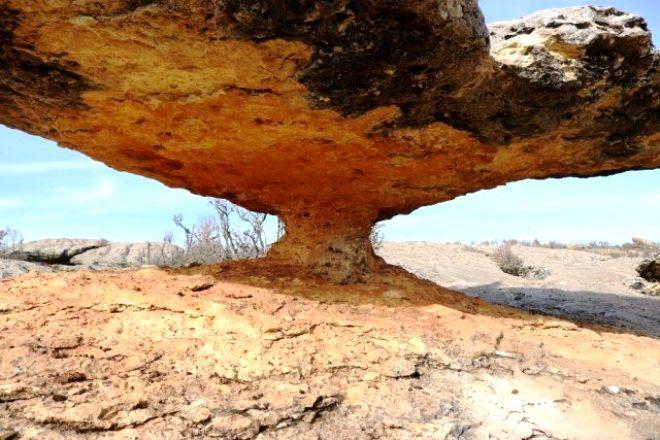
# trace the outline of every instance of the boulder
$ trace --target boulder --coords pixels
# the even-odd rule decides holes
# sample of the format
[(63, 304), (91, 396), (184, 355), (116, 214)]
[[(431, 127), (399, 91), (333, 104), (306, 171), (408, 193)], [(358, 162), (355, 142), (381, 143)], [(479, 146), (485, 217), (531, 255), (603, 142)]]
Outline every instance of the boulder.
[(0, 259), (0, 279), (9, 278), (31, 272), (52, 272), (55, 270), (50, 266), (44, 265), (37, 263), (8, 259)]
[(660, 253), (655, 258), (644, 260), (636, 269), (640, 277), (648, 281), (655, 282), (660, 282)]
[(653, 50), (651, 35), (643, 18), (611, 8), (588, 7), (546, 11), (487, 29), (476, 0), (441, 0), (286, 2), (279, 0), (180, 0), (46, 1), (0, 0), (0, 123), (54, 140), (119, 170), (137, 173), (202, 195), (225, 198), (250, 209), (279, 215), (286, 225), (286, 237), (271, 248), (269, 259), (274, 265), (309, 268), (338, 282), (359, 281), (364, 274), (384, 268), (369, 244), (369, 232), (374, 222), (480, 190), (527, 178), (606, 175), (627, 170), (660, 168), (659, 54)]
[(10, 259), (4, 259), (0, 258), (0, 279), (5, 279), (29, 273), (52, 273), (69, 272), (79, 270), (93, 270), (93, 267), (83, 266), (77, 266), (54, 264), (46, 264)]
[(9, 255), (10, 258), (20, 260), (38, 263), (67, 265), (71, 263), (72, 258), (87, 251), (101, 247), (108, 244), (107, 240), (91, 239), (78, 239), (59, 238), (55, 239), (45, 239), (24, 243), (19, 251), (14, 252)]
[(170, 265), (177, 264), (183, 255), (183, 249), (175, 245), (164, 243), (158, 243), (143, 242), (139, 243), (109, 243), (105, 246), (99, 247), (77, 255), (71, 259), (71, 264), (77, 265), (101, 267), (136, 267), (144, 265)]
[(638, 277), (636, 277), (632, 279), (625, 280), (624, 285), (629, 288), (633, 290), (641, 291), (647, 286), (648, 282), (644, 278)]
[(145, 265), (175, 265), (179, 263), (184, 252), (182, 248), (173, 244), (144, 242), (136, 243), (117, 243), (104, 240), (82, 239), (45, 239), (25, 243), (20, 250), (11, 254), (9, 258), (35, 263), (95, 267), (133, 267)]

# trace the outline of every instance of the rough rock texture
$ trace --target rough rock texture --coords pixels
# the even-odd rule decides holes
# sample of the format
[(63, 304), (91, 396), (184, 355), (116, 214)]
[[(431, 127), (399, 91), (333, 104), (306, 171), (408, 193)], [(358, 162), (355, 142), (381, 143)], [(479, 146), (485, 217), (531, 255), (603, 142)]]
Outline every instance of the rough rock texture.
[(646, 260), (639, 265), (637, 269), (638, 274), (643, 278), (648, 281), (656, 282), (660, 282), (660, 254), (654, 258)]
[(133, 267), (151, 264), (173, 264), (183, 252), (181, 248), (173, 244), (144, 242), (136, 243), (118, 243), (105, 240), (81, 239), (46, 239), (25, 243), (20, 250), (11, 254), (10, 258), (31, 262), (66, 265), (104, 267)]
[(355, 279), (362, 272), (380, 267), (366, 239), (375, 220), (515, 180), (556, 176), (585, 176), (660, 166), (658, 62), (644, 19), (612, 9), (588, 7), (545, 11), (518, 21), (486, 28), (476, 0), (331, 1), (233, 0), (115, 0), (104, 2), (93, 0), (0, 0), (0, 123), (55, 140), (120, 170), (141, 174), (200, 194), (225, 198), (249, 208), (279, 215), (286, 222), (287, 236), (271, 250), (271, 259), (286, 264), (313, 266), (339, 280)]
[(45, 265), (37, 263), (6, 259), (0, 258), (0, 279), (12, 277), (32, 272), (55, 272), (55, 267)]
[(20, 251), (13, 252), (10, 256), (10, 258), (24, 261), (49, 264), (71, 264), (71, 259), (78, 255), (93, 249), (104, 246), (108, 244), (107, 240), (89, 239), (76, 239), (58, 238), (56, 239), (45, 239), (24, 243), (21, 247)]
[(164, 265), (176, 263), (178, 258), (183, 254), (183, 249), (175, 245), (163, 243), (140, 242), (142, 243), (110, 243), (105, 246), (99, 247), (80, 254), (71, 259), (71, 263), (75, 265), (103, 267), (134, 267), (151, 264)]
[(395, 272), (369, 276), (369, 284), (340, 286), (297, 273), (284, 278), (256, 262), (239, 265), (165, 272), (157, 269), (111, 273), (30, 274), (0, 283), (0, 433), (18, 433), (21, 439), (167, 439), (192, 438), (255, 439), (556, 439), (654, 439), (660, 431), (660, 343), (658, 339), (591, 327), (487, 304)]
[(471, 246), (425, 242), (385, 242), (377, 252), (389, 263), (400, 266), (415, 275), (443, 286), (492, 303), (510, 306), (533, 312), (553, 315), (566, 319), (614, 326), (660, 338), (660, 298), (652, 298), (654, 286), (637, 277), (635, 269), (640, 261), (639, 257), (613, 257), (582, 250), (513, 246), (511, 251), (525, 263), (548, 273), (542, 280), (513, 276), (503, 272), (491, 257), (497, 246)]

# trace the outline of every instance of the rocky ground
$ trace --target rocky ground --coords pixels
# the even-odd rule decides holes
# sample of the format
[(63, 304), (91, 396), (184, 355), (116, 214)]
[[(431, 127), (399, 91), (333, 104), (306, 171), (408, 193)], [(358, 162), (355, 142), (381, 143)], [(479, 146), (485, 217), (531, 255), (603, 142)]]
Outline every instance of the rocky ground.
[(140, 267), (146, 265), (171, 265), (179, 260), (184, 250), (173, 244), (144, 242), (132, 243), (123, 243), (111, 242), (101, 239), (74, 239), (58, 238), (33, 241), (21, 245), (19, 249), (9, 253), (6, 258), (0, 258), (0, 279), (7, 278), (31, 272), (53, 273), (80, 270), (99, 270), (115, 268)]
[(635, 289), (635, 283), (648, 284), (639, 278), (635, 268), (643, 261), (643, 257), (613, 257), (596, 250), (551, 249), (539, 247), (514, 246), (512, 250), (525, 264), (538, 269), (543, 273), (542, 279), (518, 277), (503, 273), (490, 256), (495, 251), (493, 246), (472, 246), (423, 242), (384, 243), (379, 252), (389, 263), (399, 265), (420, 277), (447, 287), (490, 302), (558, 316), (574, 320), (615, 326), (655, 336), (660, 338), (660, 298), (642, 294), (642, 289)]
[[(420, 277), (444, 286), (491, 302), (580, 321), (614, 326), (660, 337), (660, 298), (657, 298), (660, 284), (647, 282), (639, 277), (636, 270), (643, 258), (634, 252), (629, 252), (632, 256), (613, 256), (600, 249), (585, 250), (516, 246), (512, 251), (534, 270), (530, 277), (513, 276), (502, 272), (492, 258), (494, 246), (472, 246), (423, 242), (386, 242), (378, 252), (389, 262), (402, 267)], [(163, 261), (174, 261), (184, 251), (176, 246), (153, 243), (110, 243), (104, 240), (68, 239), (52, 239), (29, 243), (14, 256), (29, 260), (0, 259), (0, 279), (31, 272), (53, 273), (86, 270), (98, 271), (110, 268), (126, 268), (157, 264)], [(41, 264), (36, 261), (53, 261), (67, 264)]]
[[(151, 268), (105, 272), (33, 273), (0, 281), (0, 438), (43, 439), (178, 439), (182, 438), (273, 439), (657, 439), (660, 428), (660, 345), (658, 338), (549, 317), (490, 304), (414, 278), (394, 269), (358, 285), (334, 286), (306, 273), (291, 273), (291, 268), (261, 267), (259, 262), (174, 270)], [(483, 273), (475, 269), (476, 282), (481, 286)]]

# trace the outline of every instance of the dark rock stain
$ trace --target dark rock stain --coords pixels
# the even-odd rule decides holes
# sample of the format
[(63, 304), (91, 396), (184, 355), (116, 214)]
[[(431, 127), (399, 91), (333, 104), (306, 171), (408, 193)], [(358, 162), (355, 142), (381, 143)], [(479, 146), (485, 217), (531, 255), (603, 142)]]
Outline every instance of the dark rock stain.
[[(375, 129), (384, 132), (401, 127), (421, 127), (433, 122), (442, 122), (471, 133), (480, 140), (496, 144), (507, 144), (516, 140), (541, 135), (557, 128), (562, 121), (569, 121), (577, 111), (598, 100), (599, 96), (584, 96), (581, 92), (591, 84), (604, 80), (616, 87), (636, 89), (640, 71), (647, 71), (654, 57), (648, 55), (648, 42), (607, 37), (595, 40), (587, 49), (584, 72), (577, 81), (565, 81), (560, 70), (501, 66), (489, 57), (489, 35), (475, 0), (462, 2), (457, 16), (446, 15), (451, 9), (450, 1), (438, 0), (295, 1), (287, 0), (228, 0), (217, 3), (216, 11), (233, 23), (240, 38), (248, 38), (256, 41), (277, 38), (303, 41), (314, 48), (313, 59), (299, 73), (298, 78), (310, 91), (308, 98), (314, 108), (331, 108), (348, 117), (354, 117), (381, 106), (396, 105), (403, 111), (401, 118)], [(625, 127), (641, 119), (622, 111), (618, 117), (598, 116), (604, 123)], [(634, 104), (624, 106), (657, 128), (657, 123), (651, 120), (649, 104), (636, 99)], [(534, 32), (534, 27), (510, 28), (503, 39)], [(625, 25), (645, 27), (643, 20), (639, 19)], [(603, 15), (622, 14), (615, 10), (604, 10)], [(618, 136), (623, 136), (626, 128), (616, 128)], [(626, 61), (620, 66), (614, 66), (622, 57)], [(597, 122), (595, 130), (602, 130), (602, 124)]]
[(604, 159), (615, 158), (623, 158), (637, 154), (640, 150), (641, 144), (635, 137), (626, 137), (618, 135), (611, 135), (606, 139), (601, 148), (602, 154)]
[[(539, 68), (523, 68), (498, 64), (489, 55), (489, 34), (476, 0), (450, 1), (440, 0), (118, 0), (111, 2), (90, 2), (83, 8), (92, 15), (128, 14), (146, 5), (158, 5), (164, 14), (174, 13), (203, 23), (206, 30), (214, 21), (233, 30), (233, 38), (248, 39), (256, 42), (279, 38), (304, 42), (314, 48), (312, 60), (298, 72), (297, 79), (309, 89), (308, 100), (313, 108), (335, 110), (347, 117), (355, 117), (378, 107), (395, 105), (401, 109), (402, 117), (373, 129), (384, 133), (400, 127), (422, 127), (434, 122), (441, 122), (470, 133), (486, 143), (502, 145), (550, 132), (601, 98), (600, 93), (617, 88), (623, 91), (621, 104), (610, 110), (598, 111), (593, 121), (580, 129), (575, 138), (593, 138), (610, 136), (601, 149), (605, 157), (635, 154), (639, 149), (631, 138), (658, 131), (658, 55), (649, 53), (650, 42), (609, 36), (595, 39), (586, 50), (583, 70), (576, 81), (566, 81), (553, 64)], [(20, 13), (0, 3), (0, 107), (3, 122), (17, 126), (28, 124), (11, 115), (21, 113), (17, 107), (31, 104), (54, 108), (86, 109), (81, 94), (95, 86), (77, 72), (79, 66), (37, 52), (14, 34), (21, 21)], [(534, 32), (534, 27), (524, 23), (504, 29), (503, 40)], [(631, 19), (625, 26), (647, 28), (642, 19)], [(591, 94), (583, 92), (595, 83), (606, 83)], [(564, 17), (548, 25), (561, 28)], [(271, 93), (267, 90), (244, 90), (253, 93)], [(256, 125), (273, 123), (256, 118)], [(621, 14), (615, 10), (606, 10), (602, 14)], [(575, 27), (583, 28), (585, 23), (576, 22)], [(166, 167), (175, 170), (176, 163)]]
[(438, 98), (433, 119), (471, 133), (486, 143), (507, 144), (516, 139), (532, 137), (555, 129), (563, 119), (570, 116), (571, 110), (584, 104), (584, 100), (577, 98), (578, 87), (571, 85), (550, 84), (530, 81), (522, 76), (522, 69), (503, 66), (469, 93), (457, 98), (450, 96)]
[(279, 38), (300, 40), (315, 48), (313, 59), (299, 74), (298, 78), (310, 91), (309, 99), (314, 108), (332, 108), (349, 117), (359, 115), (381, 106), (397, 105), (404, 115), (395, 123), (399, 126), (421, 126), (434, 121), (439, 96), (446, 95), (460, 88), (468, 75), (487, 58), (489, 43), (488, 36), (481, 13), (474, 1), (465, 1), (454, 18), (448, 14), (450, 8), (445, 1), (435, 0), (401, 1), (385, 0), (348, 1), (231, 0), (223, 2), (223, 13), (235, 23), (236, 28), (243, 37), (256, 40)]
[(122, 151), (122, 156), (130, 159), (136, 163), (140, 163), (140, 169), (144, 171), (163, 174), (169, 174), (183, 169), (184, 167), (182, 162), (164, 157), (152, 151), (144, 150), (139, 150), (127, 149)]
[(92, 83), (76, 72), (77, 67), (76, 63), (61, 61), (47, 61), (39, 57), (34, 51), (34, 47), (27, 43), (18, 41), (15, 32), (21, 21), (21, 16), (19, 12), (6, 6), (0, 5), (0, 113), (3, 123), (20, 127), (24, 126), (24, 122), (11, 116), (21, 106), (25, 105), (44, 106), (61, 109), (83, 109), (87, 108), (81, 97), (82, 93), (92, 88)]

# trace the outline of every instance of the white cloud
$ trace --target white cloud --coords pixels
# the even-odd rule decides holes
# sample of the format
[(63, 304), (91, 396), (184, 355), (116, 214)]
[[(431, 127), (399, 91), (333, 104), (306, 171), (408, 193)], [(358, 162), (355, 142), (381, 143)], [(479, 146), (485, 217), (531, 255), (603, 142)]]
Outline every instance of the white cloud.
[[(660, 206), (660, 194), (652, 194), (642, 198), (642, 200), (643, 204), (647, 204), (648, 206), (646, 207), (656, 208), (656, 211)], [(645, 205), (640, 205), (643, 206)]]
[(29, 174), (44, 173), (53, 171), (94, 170), (99, 168), (100, 164), (90, 161), (47, 161), (49, 162), (18, 163), (0, 164), (0, 174), (10, 174), (14, 175)]
[(606, 205), (608, 203), (612, 203), (611, 197), (608, 201), (607, 197), (590, 194), (584, 195), (564, 196), (553, 198), (534, 200), (517, 201), (517, 203), (510, 203), (506, 209), (517, 212), (555, 211), (560, 210), (582, 209), (590, 207), (597, 207)]
[(85, 188), (65, 186), (53, 188), (52, 195), (67, 204), (83, 204), (99, 202), (100, 200), (109, 198), (116, 194), (116, 189), (111, 179), (102, 176), (96, 186)]
[(14, 209), (19, 207), (23, 204), (23, 200), (17, 197), (6, 197), (4, 198), (0, 198), (0, 210), (9, 210)]

